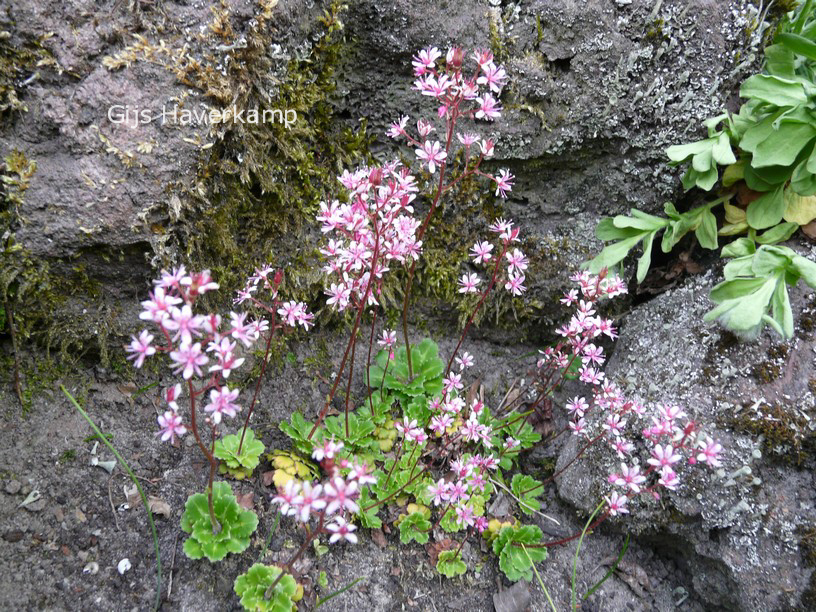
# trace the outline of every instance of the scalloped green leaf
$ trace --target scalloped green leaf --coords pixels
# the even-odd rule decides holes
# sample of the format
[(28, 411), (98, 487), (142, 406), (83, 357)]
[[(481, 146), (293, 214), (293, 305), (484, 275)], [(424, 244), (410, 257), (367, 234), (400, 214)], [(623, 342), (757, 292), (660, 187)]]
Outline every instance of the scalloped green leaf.
[(181, 521), (182, 530), (191, 535), (184, 543), (184, 551), (191, 559), (198, 559), (204, 556), (213, 562), (222, 560), (228, 553), (241, 553), (249, 546), (250, 537), (257, 527), (258, 519), (254, 512), (242, 508), (238, 503), (229, 485), (225, 482), (216, 482), (213, 486), (213, 503), (214, 513), (221, 527), (221, 531), (214, 535), (209, 514), (207, 495), (202, 493), (194, 494), (187, 499)]
[[(214, 451), (214, 455), (226, 463), (229, 468), (234, 469), (242, 468), (250, 473), (259, 465), (261, 455), (266, 448), (261, 441), (257, 439), (252, 429), (247, 429), (242, 446), (240, 433), (227, 435), (216, 441)], [(239, 445), (241, 449), (239, 454)]]
[[(528, 581), (532, 580), (532, 563), (545, 560), (547, 556), (547, 549), (539, 546), (542, 535), (541, 529), (533, 525), (525, 525), (517, 528), (507, 527), (502, 529), (493, 544), (493, 552), (499, 556), (500, 568), (509, 580), (515, 581), (522, 579)], [(527, 545), (526, 552), (519, 544)]]
[(403, 518), (399, 525), (400, 537), (400, 541), (404, 544), (408, 544), (413, 540), (420, 544), (424, 544), (428, 542), (431, 525), (430, 521), (420, 512), (415, 512)]
[(525, 474), (520, 473), (516, 473), (511, 482), (511, 491), (519, 500), (519, 507), (524, 514), (531, 515), (540, 510), (541, 504), (537, 498), (544, 490), (539, 481)]
[(292, 612), (297, 609), (294, 601), (297, 591), (297, 583), (291, 575), (285, 574), (277, 583), (270, 597), (266, 599), (265, 592), (277, 580), (282, 571), (280, 568), (259, 563), (255, 563), (247, 572), (238, 576), (234, 583), (234, 591), (240, 598), (240, 602), (245, 610), (256, 612)]
[(438, 572), (449, 578), (462, 575), (467, 572), (467, 566), (461, 559), (457, 551), (443, 551), (439, 553), (436, 567)]

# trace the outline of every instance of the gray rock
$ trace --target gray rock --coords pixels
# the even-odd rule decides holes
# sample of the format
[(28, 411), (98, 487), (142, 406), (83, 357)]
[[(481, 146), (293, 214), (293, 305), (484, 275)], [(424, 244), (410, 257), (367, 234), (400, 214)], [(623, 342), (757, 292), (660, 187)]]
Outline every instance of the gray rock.
[[(767, 330), (755, 343), (739, 344), (730, 333), (702, 322), (702, 317), (712, 306), (706, 295), (718, 276), (714, 271), (642, 304), (621, 322), (621, 335), (606, 370), (609, 377), (620, 382), (629, 393), (650, 402), (669, 402), (681, 405), (725, 446), (723, 468), (714, 472), (694, 466), (682, 471), (683, 483), (676, 493), (665, 494), (660, 502), (639, 501), (631, 506), (632, 516), (614, 522), (616, 528), (630, 533), (674, 558), (690, 572), (698, 595), (710, 605), (733, 609), (778, 609), (797, 605), (813, 570), (803, 566), (798, 546), (802, 530), (816, 521), (816, 498), (813, 472), (798, 465), (799, 456), (807, 467), (813, 461), (801, 447), (813, 438), (814, 396), (807, 382), (816, 376), (813, 353), (816, 343), (810, 322), (814, 296), (800, 287), (790, 293), (800, 326), (793, 341), (782, 343)], [(616, 469), (620, 461), (606, 448), (595, 445), (558, 480), (559, 495), (588, 515), (608, 488), (605, 475)], [(580, 449), (575, 437), (562, 449), (557, 466), (564, 466)]]

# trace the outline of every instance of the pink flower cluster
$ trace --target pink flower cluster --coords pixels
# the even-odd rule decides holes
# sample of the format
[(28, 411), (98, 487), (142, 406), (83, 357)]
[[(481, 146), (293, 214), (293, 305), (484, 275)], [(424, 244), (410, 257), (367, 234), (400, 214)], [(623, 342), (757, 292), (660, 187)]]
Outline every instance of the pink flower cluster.
[(369, 305), (377, 304), (383, 277), (392, 262), (403, 264), (418, 259), (423, 243), (416, 236), (420, 223), (414, 216), (412, 203), (418, 190), (415, 180), (408, 169), (395, 161), (382, 167), (359, 169), (353, 173), (345, 172), (339, 179), (351, 197), (348, 205), (338, 202), (322, 203), (317, 219), (322, 225), (322, 232), (332, 237), (320, 251), (329, 260), (324, 270), (330, 277), (330, 287), (326, 292), (329, 297), (328, 304), (338, 311), (360, 306), (364, 301)]
[[(602, 273), (597, 277), (584, 272), (571, 278), (579, 285), (564, 296), (562, 303), (576, 306), (576, 312), (568, 323), (557, 331), (565, 339), (554, 347), (542, 352), (538, 365), (542, 378), (549, 380), (554, 372), (577, 367), (579, 379), (593, 388), (590, 401), (578, 395), (565, 405), (571, 419), (569, 427), (573, 434), (588, 440), (587, 447), (601, 440), (605, 441), (619, 457), (621, 470), (608, 475), (608, 483), (618, 488), (605, 498), (610, 516), (628, 512), (627, 503), (632, 496), (646, 494), (659, 498), (658, 489), (676, 490), (680, 483), (677, 467), (684, 459), (693, 464), (699, 461), (713, 467), (719, 467), (722, 445), (701, 433), (698, 424), (689, 419), (685, 411), (678, 406), (663, 404), (650, 409), (636, 400), (628, 399), (615, 383), (606, 379), (600, 367), (605, 361), (604, 350), (599, 344), (602, 337), (617, 338), (617, 333), (612, 321), (597, 314), (598, 302), (605, 297), (613, 297), (626, 292), (625, 284), (617, 277)], [(636, 441), (649, 453), (645, 468), (638, 462)]]
[(489, 480), (488, 472), (497, 470), (499, 466), (499, 459), (492, 455), (484, 455), (474, 454), (466, 459), (461, 457), (450, 462), (450, 467), (454, 477), (449, 481), (442, 478), (428, 487), (428, 495), (433, 505), (438, 506), (445, 504), (445, 513), (452, 507), (455, 513), (457, 523), (462, 527), (474, 527), (481, 533), (487, 526), (487, 519), (483, 516), (477, 517), (472, 500), (472, 496), (485, 493), (486, 486)]
[[(416, 156), (431, 175), (444, 167), (455, 154), (451, 146), (454, 127), (459, 118), (491, 121), (501, 116), (502, 107), (497, 99), (506, 83), (507, 75), (504, 68), (495, 64), (492, 53), (486, 50), (477, 50), (471, 56), (475, 67), (468, 73), (465, 67), (465, 52), (457, 47), (450, 48), (441, 63), (442, 53), (437, 47), (430, 47), (418, 52), (413, 61), (414, 73), (417, 78), (413, 88), (425, 96), (435, 99), (439, 105), (437, 109), (437, 117), (446, 121), (446, 127), (438, 133), (446, 135), (445, 141), (431, 140), (431, 133), (437, 131), (432, 121), (420, 118), (416, 124), (416, 136), (411, 135), (406, 129), (410, 119), (407, 115), (392, 123), (387, 133), (393, 139), (404, 138), (415, 150)], [(474, 154), (476, 161), (471, 172), (487, 177), (495, 183), (497, 196), (505, 197), (512, 188), (514, 177), (508, 170), (501, 170), (494, 176), (477, 170), (482, 161), (493, 156), (494, 142), (490, 139), (482, 139), (476, 133), (455, 131), (457, 139), (464, 150), (464, 158), (468, 164)]]
[[(500, 246), (498, 258), (494, 267), (495, 281), (503, 283), (505, 290), (516, 296), (523, 294), (526, 290), (525, 282), (526, 278), (524, 273), (527, 269), (529, 261), (519, 248), (511, 248), (512, 243), (518, 242), (519, 229), (513, 227), (513, 222), (498, 218), (490, 227), (491, 231), (498, 235)], [(488, 241), (482, 241), (474, 244), (470, 251), (470, 255), (474, 265), (489, 265), (494, 258), (494, 245)], [(479, 293), (482, 280), (476, 273), (465, 273), (458, 282), (460, 294)], [(506, 274), (498, 276), (499, 267), (501, 260), (507, 261)]]
[[(218, 284), (213, 281), (208, 270), (195, 274), (188, 274), (183, 265), (170, 272), (163, 271), (148, 299), (142, 302), (143, 310), (139, 319), (151, 322), (165, 342), (160, 346), (153, 346), (154, 336), (145, 329), (125, 348), (137, 368), (142, 367), (146, 358), (160, 352), (167, 353), (174, 364), (174, 372), (189, 382), (195, 377), (204, 378), (198, 388), (192, 391), (194, 397), (210, 392), (204, 409), (213, 424), (218, 426), (224, 417), (234, 417), (242, 407), (236, 403), (240, 392), (225, 385), (232, 372), (244, 363), (245, 357), (238, 354), (238, 341), (247, 349), (251, 348), (263, 333), (270, 331), (269, 321), (262, 318), (247, 321), (247, 313), (230, 312), (229, 323), (224, 323), (220, 315), (214, 314), (201, 315), (193, 312), (196, 299), (206, 292), (218, 289)], [(177, 384), (166, 392), (165, 397), (169, 409), (158, 417), (161, 439), (172, 442), (187, 432), (177, 403), (182, 391), (181, 385)], [(271, 289), (277, 305), (277, 290), (283, 277), (278, 271), (270, 282), (273, 269), (268, 266), (256, 271), (244, 289), (238, 292), (236, 304), (249, 300), (271, 312), (275, 311), (252, 296), (260, 287)], [(298, 324), (308, 329), (313, 317), (302, 303), (286, 302), (276, 311), (286, 325), (293, 327)]]
[(330, 533), (329, 543), (334, 543), (342, 539), (354, 544), (358, 541), (355, 533), (356, 527), (348, 521), (347, 517), (358, 513), (360, 509), (358, 503), (361, 489), (364, 485), (377, 483), (366, 463), (353, 462), (338, 456), (344, 445), (331, 439), (325, 439), (321, 445), (315, 447), (312, 456), (320, 462), (321, 466), (328, 476), (322, 484), (317, 484), (307, 481), (290, 480), (272, 500), (272, 504), (278, 504), (283, 516), (292, 516), (306, 524), (314, 517), (318, 517), (318, 526), (311, 535), (316, 535), (324, 530)]

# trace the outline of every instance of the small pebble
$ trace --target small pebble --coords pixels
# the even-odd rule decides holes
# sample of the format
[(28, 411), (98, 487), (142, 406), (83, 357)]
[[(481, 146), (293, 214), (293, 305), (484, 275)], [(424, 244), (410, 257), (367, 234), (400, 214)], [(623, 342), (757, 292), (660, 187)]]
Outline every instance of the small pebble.
[(16, 494), (20, 491), (22, 486), (20, 482), (16, 480), (11, 480), (6, 484), (5, 488), (5, 492), (12, 495)]

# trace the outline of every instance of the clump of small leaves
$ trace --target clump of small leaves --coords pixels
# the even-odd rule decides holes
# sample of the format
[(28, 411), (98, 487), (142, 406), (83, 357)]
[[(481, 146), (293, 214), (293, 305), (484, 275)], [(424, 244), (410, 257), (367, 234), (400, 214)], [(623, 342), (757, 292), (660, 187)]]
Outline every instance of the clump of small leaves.
[(238, 480), (248, 478), (259, 464), (261, 455), (265, 449), (263, 443), (256, 438), (252, 429), (247, 429), (242, 444), (240, 433), (227, 435), (216, 441), (214, 451), (215, 457), (221, 460), (218, 473), (227, 474)]
[(436, 568), (439, 573), (449, 578), (451, 578), (465, 574), (467, 570), (467, 566), (462, 559), (458, 550), (454, 551), (448, 550), (439, 553)]
[(219, 527), (213, 528), (207, 494), (200, 493), (194, 494), (188, 498), (181, 521), (182, 530), (191, 535), (185, 540), (183, 548), (186, 555), (193, 560), (205, 557), (212, 562), (220, 561), (229, 553), (241, 553), (249, 546), (251, 536), (256, 530), (258, 523), (257, 515), (252, 511), (243, 509), (238, 503), (229, 485), (225, 482), (214, 482), (212, 493), (212, 508)]
[(284, 572), (278, 567), (255, 563), (247, 572), (238, 576), (234, 583), (234, 591), (240, 598), (240, 602), (244, 609), (253, 612), (293, 612), (297, 610), (296, 602), (302, 598), (303, 589), (290, 574)]
[[(718, 198), (681, 213), (670, 202), (665, 205), (666, 219), (633, 209), (629, 215), (603, 220), (596, 229), (597, 238), (609, 243), (587, 266), (592, 273), (619, 264), (637, 244), (643, 244), (635, 278), (642, 283), (650, 267), (653, 240), (663, 231), (661, 249), (667, 253), (691, 230), (701, 247), (712, 250), (719, 248), (718, 238), (747, 234), (737, 246), (725, 245), (721, 256), (739, 258), (726, 275), (726, 281), (713, 289), (710, 298), (719, 304), (705, 319), (718, 321), (739, 335), (753, 337), (767, 324), (786, 339), (793, 335), (792, 313), (787, 298), (787, 285), (795, 285), (800, 277), (813, 287), (799, 265), (785, 264), (785, 257), (773, 245), (786, 241), (801, 228), (810, 237), (816, 236), (816, 77), (816, 12), (812, 11), (813, 0), (807, 0), (781, 20), (773, 44), (765, 49), (764, 71), (747, 79), (740, 88), (740, 96), (746, 100), (737, 114), (727, 112), (704, 121), (708, 138), (666, 149), (672, 165), (688, 165), (682, 181), (686, 191), (696, 187), (709, 192), (719, 183)], [(723, 205), (722, 224), (718, 224), (714, 209)], [(758, 263), (755, 267), (745, 258), (756, 253)]]
[(515, 581), (522, 579), (528, 582), (532, 580), (532, 563), (546, 560), (548, 550), (540, 545), (542, 533), (539, 527), (531, 525), (525, 525), (517, 528), (506, 527), (502, 529), (493, 544), (493, 551), (499, 558), (499, 564), (500, 568), (510, 580)]
[[(273, 480), (274, 485), (280, 489), (284, 488), (288, 482), (294, 479), (301, 480), (312, 479), (318, 476), (317, 466), (294, 452), (281, 450), (279, 449), (267, 454), (267, 459), (269, 459), (274, 467)], [(284, 424), (281, 424), (282, 429)]]

